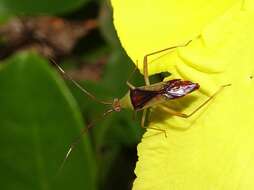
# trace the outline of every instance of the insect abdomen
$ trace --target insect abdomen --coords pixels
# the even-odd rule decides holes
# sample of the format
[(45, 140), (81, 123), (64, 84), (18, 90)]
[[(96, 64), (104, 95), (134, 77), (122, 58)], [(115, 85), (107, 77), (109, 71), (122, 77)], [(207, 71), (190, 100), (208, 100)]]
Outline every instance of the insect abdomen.
[(158, 93), (157, 91), (153, 91), (143, 90), (137, 88), (135, 89), (130, 89), (130, 96), (131, 100), (134, 110), (138, 110), (143, 109), (148, 102), (158, 95)]

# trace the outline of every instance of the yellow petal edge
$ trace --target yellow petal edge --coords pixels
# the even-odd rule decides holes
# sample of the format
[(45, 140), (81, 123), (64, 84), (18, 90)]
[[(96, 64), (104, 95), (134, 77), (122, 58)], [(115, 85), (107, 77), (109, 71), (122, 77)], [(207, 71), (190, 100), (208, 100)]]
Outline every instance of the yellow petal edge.
[(138, 160), (135, 171), (137, 177), (133, 185), (133, 190), (213, 190), (254, 190), (254, 121), (253, 116), (254, 106), (254, 0), (210, 0), (206, 1), (200, 0), (185, 1), (187, 0), (172, 1), (158, 0), (154, 1), (148, 0), (130, 0), (126, 1), (116, 0), (111, 0), (114, 12), (114, 23), (123, 47), (134, 62), (138, 59), (138, 67), (142, 70), (142, 60), (144, 55), (151, 52), (175, 45), (183, 44), (189, 40), (194, 39), (187, 47), (177, 49), (154, 61), (149, 64), (149, 74), (168, 71), (173, 74), (169, 78), (182, 78), (197, 82), (201, 85), (201, 90), (185, 98), (169, 103), (169, 105), (181, 110), (185, 113), (189, 113), (215, 92), (220, 86), (229, 83), (233, 85), (226, 88), (206, 106), (192, 117), (187, 119), (178, 118), (161, 111), (157, 108), (153, 108), (151, 121), (149, 126), (167, 130), (167, 137), (153, 130), (147, 130), (141, 142), (138, 146)]

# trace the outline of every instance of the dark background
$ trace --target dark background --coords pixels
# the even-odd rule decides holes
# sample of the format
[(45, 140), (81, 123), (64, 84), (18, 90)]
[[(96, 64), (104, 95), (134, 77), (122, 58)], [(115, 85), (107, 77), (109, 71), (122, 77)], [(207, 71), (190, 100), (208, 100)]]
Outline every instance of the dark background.
[[(0, 177), (1, 190), (18, 190), (81, 189), (85, 190), (106, 189), (131, 189), (135, 177), (134, 170), (137, 159), (136, 147), (141, 138), (143, 131), (139, 126), (139, 120), (133, 117), (133, 112), (128, 110), (113, 114), (95, 124), (74, 149), (62, 170), (58, 173), (59, 168), (71, 144), (80, 134), (82, 128), (99, 117), (108, 108), (90, 99), (69, 81), (65, 81), (49, 59), (53, 59), (63, 67), (68, 74), (78, 81), (88, 90), (101, 99), (111, 100), (115, 97), (122, 97), (127, 91), (126, 80), (135, 67), (121, 47), (112, 23), (112, 10), (109, 2), (104, 0), (21, 0), (0, 0), (0, 56), (1, 60), (0, 65)], [(142, 76), (137, 73), (131, 79), (131, 84), (142, 85)]]

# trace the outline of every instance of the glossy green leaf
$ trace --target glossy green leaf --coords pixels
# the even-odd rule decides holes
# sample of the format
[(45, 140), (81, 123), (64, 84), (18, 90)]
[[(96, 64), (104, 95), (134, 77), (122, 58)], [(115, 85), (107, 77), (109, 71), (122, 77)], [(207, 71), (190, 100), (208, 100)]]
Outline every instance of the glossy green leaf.
[(8, 190), (18, 190), (65, 189), (87, 189), (91, 190), (96, 189), (96, 170), (88, 136), (85, 136), (83, 141), (74, 150), (61, 172), (57, 175), (58, 170), (69, 146), (73, 139), (80, 134), (80, 131), (84, 126), (78, 106), (61, 79), (56, 73), (52, 71), (47, 63), (35, 54), (22, 53), (7, 61), (0, 70), (0, 150), (1, 148), (0, 161), (1, 189)]

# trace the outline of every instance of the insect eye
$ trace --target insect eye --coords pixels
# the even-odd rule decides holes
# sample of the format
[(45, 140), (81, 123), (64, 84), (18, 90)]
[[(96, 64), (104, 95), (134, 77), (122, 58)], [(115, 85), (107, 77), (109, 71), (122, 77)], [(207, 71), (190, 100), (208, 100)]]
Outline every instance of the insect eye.
[(121, 107), (119, 105), (117, 108), (116, 106), (114, 110), (117, 112), (120, 112), (121, 111)]
[(120, 99), (115, 98), (113, 102), (113, 103), (112, 107), (113, 105), (113, 110), (117, 112), (120, 112), (121, 110), (121, 106), (119, 100)]

